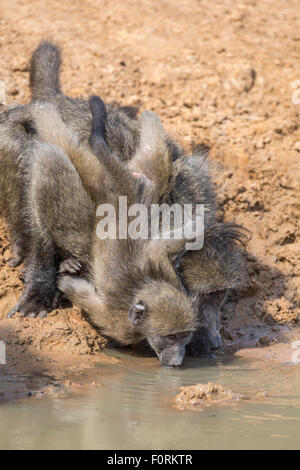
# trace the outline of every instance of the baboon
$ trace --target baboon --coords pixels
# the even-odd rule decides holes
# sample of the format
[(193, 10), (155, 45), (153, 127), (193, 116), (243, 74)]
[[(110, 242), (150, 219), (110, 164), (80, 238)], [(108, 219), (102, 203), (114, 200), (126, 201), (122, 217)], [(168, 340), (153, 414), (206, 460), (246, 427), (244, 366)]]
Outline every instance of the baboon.
[[(129, 171), (138, 174), (139, 184), (137, 188), (145, 186), (155, 187), (155, 180), (160, 183), (156, 186), (162, 190), (157, 190), (152, 198), (170, 203), (204, 203), (206, 228), (219, 233), (219, 228), (212, 229), (216, 225), (214, 194), (210, 181), (209, 172), (209, 167), (206, 157), (206, 151), (202, 149), (191, 157), (185, 157), (179, 148), (165, 136), (168, 150), (167, 158), (161, 158), (164, 152), (157, 155), (155, 152), (144, 152), (140, 144), (141, 124), (141, 119), (132, 119), (123, 112), (112, 107), (108, 107), (104, 128), (106, 140), (109, 148), (114, 155), (124, 161), (129, 161)], [(71, 99), (61, 94), (59, 83), (59, 73), (60, 57), (58, 49), (50, 43), (43, 43), (34, 54), (32, 61), (31, 75), (32, 93), (34, 100), (39, 99), (49, 102), (57, 109), (65, 122), (74, 134), (78, 133), (80, 142), (87, 143), (88, 138), (91, 127), (91, 114), (85, 101)], [(84, 160), (81, 153), (76, 151), (77, 163), (72, 160), (81, 178), (85, 190), (94, 203), (101, 195), (98, 182), (103, 179), (94, 176), (99, 173), (90, 170), (92, 161), (98, 168), (103, 167), (90, 151), (90, 160)], [(188, 270), (188, 261), (192, 265), (202, 262), (197, 253), (189, 253), (181, 258), (177, 268), (183, 283), (190, 295), (194, 292), (189, 282), (188, 275), (184, 278), (184, 270)], [(222, 248), (228, 255), (221, 259), (217, 255), (217, 251), (211, 253), (214, 258), (207, 260), (207, 278), (210, 274), (209, 262), (220, 266), (215, 275), (223, 273), (235, 245), (233, 241)], [(203, 292), (200, 288), (197, 292), (198, 301), (201, 306), (199, 310), (199, 316), (202, 320), (202, 325), (206, 324), (210, 328), (212, 315), (204, 314)], [(151, 263), (155, 265), (155, 270), (159, 266), (168, 264), (152, 260), (150, 255)], [(227, 285), (226, 289), (232, 285), (232, 279), (226, 278), (223, 283)], [(213, 335), (212, 345), (219, 345), (217, 336)], [(105, 179), (110, 178), (111, 174), (105, 170)], [(143, 247), (145, 252), (149, 251), (149, 243)], [(201, 277), (199, 283), (205, 285), (205, 279)], [(70, 152), (60, 145), (69, 157)], [(143, 269), (146, 263), (142, 262), (139, 267)], [(158, 161), (159, 165), (151, 165), (153, 161)], [(52, 52), (54, 60), (48, 60)], [(197, 276), (197, 268), (191, 275)], [(163, 172), (157, 169), (162, 164)], [(220, 283), (217, 276), (215, 284)], [(77, 142), (72, 148), (78, 148)], [(101, 268), (94, 271), (101, 273)], [(32, 106), (40, 105), (33, 102)], [(174, 274), (169, 277), (174, 280)], [(175, 261), (178, 256), (174, 253)], [(139, 155), (137, 149), (142, 150)], [(216, 312), (215, 319), (219, 318)], [(73, 253), (69, 251), (66, 256)], [(89, 259), (94, 258), (90, 254)]]
[[(162, 364), (168, 366), (180, 365), (185, 355), (185, 347), (199, 323), (196, 310), (191, 298), (181, 291), (175, 275), (172, 281), (166, 279), (163, 270), (152, 264), (150, 259), (141, 266), (140, 260), (148, 240), (99, 240), (94, 236), (95, 228), (94, 203), (87, 193), (73, 164), (60, 148), (34, 139), (31, 150), (32, 164), (31, 179), (28, 190), (28, 208), (32, 237), (32, 244), (28, 263), (26, 267), (25, 290), (18, 304), (10, 314), (20, 310), (23, 315), (42, 313), (42, 317), (58, 301), (56, 286), (76, 304), (84, 309), (90, 321), (105, 334), (121, 344), (132, 344), (146, 339), (157, 354)], [(91, 138), (92, 149), (109, 171), (110, 165), (107, 159), (113, 160), (101, 131), (105, 114), (101, 100), (91, 100), (91, 107), (97, 119), (97, 125), (93, 126)], [(83, 265), (85, 269), (80, 278), (60, 273), (57, 281), (58, 263), (64, 259), (59, 271), (75, 271)], [(78, 261), (78, 265), (72, 263), (74, 259)]]
[[(192, 157), (178, 158), (174, 163), (170, 162), (170, 156), (166, 142), (166, 136), (158, 119), (153, 113), (143, 113), (140, 126), (141, 138), (136, 154), (129, 163), (128, 167), (146, 176), (146, 187), (156, 182), (155, 189), (151, 194), (153, 203), (164, 202), (170, 205), (176, 203), (185, 204), (189, 203), (198, 204), (204, 204), (205, 214), (205, 230), (216, 226), (215, 203), (214, 192), (211, 184), (209, 163), (207, 157), (207, 148), (199, 148)], [(90, 183), (95, 180), (99, 183), (107, 173), (103, 171), (103, 166), (87, 148), (77, 145), (73, 146), (74, 150), (70, 151), (72, 139), (67, 138), (68, 132), (67, 126), (63, 126), (55, 109), (50, 110), (48, 104), (36, 106), (33, 113), (39, 135), (43, 138), (61, 146), (70, 157), (76, 167), (89, 194), (96, 194), (95, 201), (101, 193), (98, 187), (91, 191)], [(220, 322), (219, 307), (213, 312), (202, 303), (199, 315), (204, 326), (198, 330), (192, 341), (195, 347), (189, 346), (188, 351), (207, 353), (220, 347), (221, 341), (219, 333)], [(174, 269), (167, 256), (162, 241), (158, 243), (148, 243), (145, 249), (153, 264), (164, 266), (164, 273), (168, 272), (168, 279), (174, 277)], [(220, 258), (217, 252), (213, 252), (211, 263), (219, 264), (219, 273), (224, 272), (224, 259)], [(230, 252), (235, 249), (234, 242), (223, 247), (230, 263)], [(199, 258), (196, 254), (190, 253), (188, 258), (191, 263), (199, 263)], [(230, 278), (220, 280), (225, 284), (224, 289), (233, 287)], [(207, 275), (211, 281), (209, 264), (206, 259)], [(126, 184), (122, 191), (117, 191), (117, 195), (126, 193), (127, 189)], [(191, 295), (190, 284), (186, 282), (187, 290)], [(145, 257), (141, 257), (140, 263), (143, 264)], [(176, 249), (173, 256), (173, 261), (176, 256)], [(151, 165), (154, 160), (157, 165)], [(89, 161), (89, 167), (84, 165)], [(59, 128), (64, 131), (60, 134)], [(217, 299), (221, 296), (216, 294)], [(111, 183), (111, 188), (115, 187)]]
[[(233, 241), (243, 240), (243, 231), (232, 224), (215, 225), (208, 233), (203, 249), (196, 253), (190, 252), (180, 258), (179, 265), (174, 267), (179, 276), (189, 292), (194, 305), (198, 308), (197, 315), (200, 326), (187, 344), (187, 350), (194, 354), (208, 352), (212, 349), (217, 349), (221, 344), (218, 325), (220, 308), (225, 299), (227, 290), (231, 288), (238, 288), (243, 281), (242, 268), (242, 259)], [(168, 261), (168, 256), (176, 255), (175, 264), (178, 259), (177, 253), (182, 247), (182, 240), (176, 243), (172, 240), (165, 243), (161, 241), (157, 244), (153, 242), (141, 243), (138, 253), (138, 266), (144, 273), (148, 271), (151, 264), (151, 272), (163, 272), (163, 279), (166, 279), (166, 267), (170, 265)], [(111, 283), (107, 283), (114, 294), (106, 297), (113, 299), (119, 298), (117, 294), (120, 279), (117, 274), (119, 270), (119, 261), (117, 255), (115, 267), (113, 257), (108, 247), (103, 251), (104, 257), (94, 259), (98, 265), (94, 270), (97, 286), (103, 281), (97, 275), (105, 270), (107, 278), (111, 279)], [(72, 278), (67, 277), (67, 285), (60, 285), (63, 291), (76, 303), (82, 306), (88, 303), (86, 293), (83, 294), (83, 300), (79, 294), (82, 281), (77, 279), (78, 289), (71, 287)], [(130, 266), (134, 261), (134, 251), (129, 249), (130, 241), (119, 241), (118, 246), (122, 254), (121, 258), (125, 263), (125, 267)], [(167, 286), (162, 279), (160, 284), (155, 286), (162, 297)], [(102, 152), (102, 142), (96, 150), (93, 145), (94, 152), (101, 158)], [(123, 282), (130, 283), (130, 269), (126, 271)], [(149, 250), (149, 246), (154, 243), (157, 257), (153, 256), (153, 250)], [(164, 308), (168, 311), (172, 307), (165, 304)], [(171, 283), (172, 275), (167, 279)], [(94, 295), (91, 310), (93, 310)], [(113, 251), (116, 247), (112, 243)], [(141, 274), (140, 270), (137, 282)], [(144, 244), (144, 254), (142, 248)], [(176, 301), (180, 300), (176, 296)]]
[[(177, 304), (181, 309), (181, 316), (185, 319), (185, 309), (189, 310), (186, 295), (178, 290), (178, 285), (174, 279), (174, 270), (168, 265), (170, 275), (166, 274), (168, 263), (162, 262), (165, 255), (162, 241), (156, 247), (157, 258), (153, 258), (149, 253), (149, 244), (142, 241), (133, 244), (129, 241), (119, 242), (117, 251), (115, 244), (109, 241), (104, 248), (99, 242), (93, 246), (95, 205), (83, 186), (82, 181), (69, 158), (56, 146), (39, 142), (35, 137), (37, 132), (34, 120), (25, 121), (23, 116), (22, 126), (30, 127), (30, 133), (25, 135), (31, 143), (31, 173), (34, 177), (29, 190), (33, 238), (34, 242), (30, 253), (31, 261), (28, 265), (24, 294), (12, 314), (19, 309), (24, 315), (41, 311), (42, 316), (58, 302), (56, 283), (58, 265), (64, 258), (67, 266), (61, 268), (62, 272), (77, 271), (82, 265), (86, 268), (80, 275), (82, 279), (64, 276), (59, 280), (59, 287), (72, 300), (88, 312), (90, 321), (123, 344), (129, 344), (144, 338), (123, 325), (116, 334), (113, 327), (101, 312), (100, 304), (93, 304), (100, 299), (94, 294), (95, 286), (103, 286), (103, 279), (110, 279), (100, 291), (110, 290), (105, 296), (107, 307), (104, 312), (116, 309), (117, 298), (122, 304), (122, 292), (118, 293), (119, 286), (124, 285), (123, 290), (131, 300), (137, 286), (151, 278), (149, 300), (144, 289), (142, 299), (148, 298), (147, 306), (151, 304), (150, 299), (159, 296), (160, 301), (156, 311), (165, 310), (164, 323), (168, 329), (167, 314)], [(205, 284), (205, 268), (199, 280), (199, 286), (194, 287), (187, 279), (197, 277), (197, 269), (192, 260), (195, 253), (189, 253), (182, 258), (177, 268), (184, 283), (197, 300), (196, 304), (191, 295), (190, 301), (194, 312), (200, 302), (201, 308), (196, 317), (195, 324), (199, 321), (203, 328), (209, 325), (208, 338), (198, 330), (191, 339), (191, 334), (183, 337), (188, 351), (199, 351), (199, 346), (204, 347), (203, 341), (212, 341), (209, 336), (212, 332), (212, 318), (217, 309), (208, 316), (205, 304), (207, 296), (203, 294), (209, 287)], [(237, 283), (232, 285), (232, 277), (234, 273), (234, 262), (226, 278), (221, 276), (230, 261), (230, 253), (220, 262), (220, 256), (215, 256), (210, 245), (199, 253), (206, 257), (204, 264), (208, 272), (212, 290), (220, 290), (219, 284), (223, 281), (222, 288), (237, 287)], [(109, 163), (111, 157), (110, 153), (102, 159), (106, 144), (101, 137), (99, 154), (100, 164)], [(163, 339), (155, 340), (155, 336), (149, 341), (154, 347), (158, 340), (157, 352)], [(174, 322), (173, 331), (187, 328), (178, 322), (176, 330), (174, 317), (171, 315)], [(180, 247), (174, 247), (171, 255), (175, 256)], [(186, 276), (181, 268), (182, 262), (188, 271)], [(77, 264), (68, 265), (69, 260), (73, 258)], [(50, 286), (51, 295), (42, 285)], [(195, 273), (190, 276), (188, 270), (194, 269)], [(209, 239), (214, 241), (213, 230)], [(121, 269), (119, 259), (123, 260)], [(36, 277), (42, 282), (36, 283)], [(204, 295), (199, 299), (199, 292)], [(220, 230), (217, 236), (220, 241)], [(201, 291), (201, 281), (204, 287)], [(44, 303), (46, 297), (48, 304)]]

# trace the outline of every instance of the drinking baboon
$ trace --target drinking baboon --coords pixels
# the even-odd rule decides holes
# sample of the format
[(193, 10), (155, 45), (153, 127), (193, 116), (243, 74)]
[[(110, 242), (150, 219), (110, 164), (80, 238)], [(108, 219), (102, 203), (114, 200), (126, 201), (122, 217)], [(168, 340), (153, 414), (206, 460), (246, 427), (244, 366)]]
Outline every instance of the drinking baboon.
[[(179, 148), (163, 133), (163, 147), (152, 147), (150, 152), (140, 142), (142, 118), (134, 120), (121, 110), (108, 106), (103, 129), (110, 152), (121, 160), (129, 161), (128, 167), (139, 182), (136, 186), (125, 166), (121, 167), (132, 183), (132, 188), (137, 191), (138, 196), (150, 193), (152, 200), (183, 204), (187, 203), (204, 204), (206, 229), (211, 229), (211, 239), (219, 240), (220, 226), (216, 225), (214, 192), (210, 181), (209, 168), (205, 149), (190, 157), (183, 156)], [(82, 100), (73, 100), (61, 94), (59, 85), (59, 70), (60, 58), (58, 49), (50, 43), (43, 43), (37, 50), (32, 58), (31, 79), (33, 99), (41, 99), (47, 102), (43, 105), (35, 102), (28, 107), (30, 111), (47, 105), (48, 101), (57, 110), (66, 124), (64, 131), (69, 127), (69, 138), (64, 133), (61, 142), (56, 142), (73, 162), (79, 174), (82, 186), (89, 199), (89, 207), (93, 207), (103, 199), (101, 184), (104, 178), (115, 196), (120, 195), (114, 186), (116, 179), (111, 171), (103, 171), (103, 166), (88, 148), (87, 141), (91, 127), (91, 115), (87, 103)], [(210, 250), (211, 243), (204, 243), (203, 253), (210, 253), (212, 258), (204, 254), (199, 258), (198, 253), (186, 253), (182, 256), (175, 252), (171, 261), (180, 259), (176, 271), (190, 295), (197, 297), (202, 325), (207, 325), (212, 335), (208, 340), (213, 348), (219, 347), (219, 339), (215, 333), (219, 308), (214, 308), (215, 316), (211, 314), (212, 306), (204, 303), (223, 294), (213, 294), (231, 287), (237, 288), (242, 283), (242, 276), (237, 280), (237, 274), (240, 264), (234, 243), (235, 231), (230, 242), (223, 246), (221, 251), (224, 256), (219, 256), (220, 252)], [(144, 259), (150, 258), (151, 270), (164, 266), (162, 279), (168, 275), (168, 282), (177, 278), (172, 269), (169, 257), (165, 257), (166, 251), (161, 250), (155, 258), (149, 254), (150, 244), (145, 244), (138, 254), (147, 253)], [(58, 262), (77, 256), (77, 262), (87, 267), (94, 258), (94, 252), (84, 253), (82, 241), (76, 241), (79, 247), (75, 250), (61, 248), (61, 253), (56, 256), (56, 272)], [(100, 263), (103, 267), (105, 260), (110, 264), (110, 249), (105, 249), (105, 254)], [(197, 265), (200, 271), (198, 287), (194, 289), (194, 278), (198, 276)], [(225, 269), (230, 265), (236, 266), (237, 270), (229, 270), (230, 276)], [(214, 266), (219, 266), (215, 273), (215, 278), (210, 276)], [(82, 211), (78, 212), (74, 211), (74, 220), (82, 215)], [(139, 268), (143, 269), (147, 262), (139, 261)], [(207, 279), (211, 281), (211, 290), (204, 293), (208, 287)], [(66, 236), (66, 246), (73, 247)], [(216, 285), (222, 285), (222, 289), (214, 290)], [(188, 274), (195, 264), (193, 275)], [(52, 150), (48, 149), (45, 153), (48, 157)], [(101, 266), (94, 271), (101, 273)], [(72, 151), (69, 144), (73, 138)], [(207, 264), (203, 269), (203, 258)], [(196, 341), (191, 340), (189, 348)], [(42, 138), (49, 141), (45, 134)], [(36, 121), (36, 129), (40, 128)], [(48, 130), (52, 130), (49, 122)], [(52, 61), (48, 58), (53, 54)], [(74, 190), (76, 184), (71, 184)], [(38, 129), (37, 136), (41, 137)]]
[[(181, 364), (185, 353), (185, 347), (199, 323), (195, 306), (191, 298), (181, 291), (176, 275), (169, 279), (165, 274), (163, 267), (155, 264), (147, 256), (146, 246), (149, 240), (98, 240), (95, 234), (95, 222), (94, 203), (87, 193), (73, 164), (60, 148), (50, 144), (41, 142), (33, 138), (31, 148), (32, 164), (29, 185), (27, 192), (27, 211), (31, 233), (31, 247), (25, 271), (25, 290), (19, 302), (11, 312), (11, 316), (18, 310), (24, 315), (45, 315), (47, 311), (58, 304), (58, 292), (56, 287), (58, 264), (61, 260), (75, 259), (84, 268), (80, 278), (64, 274), (59, 276), (57, 287), (75, 303), (85, 310), (90, 321), (104, 333), (122, 344), (132, 344), (146, 338), (164, 365), (172, 366)], [(98, 119), (91, 136), (92, 147), (99, 159), (113, 158), (112, 154), (105, 155), (107, 145), (101, 131)], [(99, 119), (97, 110), (102, 104), (99, 99), (95, 107), (92, 100), (90, 105)], [(114, 199), (108, 192), (106, 202)], [(68, 265), (60, 270), (70, 270)], [(110, 164), (104, 164), (109, 172)], [(145, 262), (140, 261), (144, 253)], [(102, 113), (102, 120), (106, 113)]]

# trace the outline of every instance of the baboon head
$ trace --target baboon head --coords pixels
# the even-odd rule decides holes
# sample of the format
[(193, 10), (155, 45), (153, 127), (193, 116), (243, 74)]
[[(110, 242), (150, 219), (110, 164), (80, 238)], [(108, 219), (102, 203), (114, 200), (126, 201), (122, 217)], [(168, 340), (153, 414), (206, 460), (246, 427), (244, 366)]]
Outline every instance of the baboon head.
[(129, 319), (133, 326), (139, 330), (146, 339), (157, 355), (162, 365), (170, 367), (181, 365), (185, 355), (185, 348), (192, 336), (193, 332), (197, 326), (197, 314), (194, 306), (192, 300), (183, 293), (166, 282), (162, 281), (150, 281), (141, 289), (136, 294), (134, 303), (129, 313)]

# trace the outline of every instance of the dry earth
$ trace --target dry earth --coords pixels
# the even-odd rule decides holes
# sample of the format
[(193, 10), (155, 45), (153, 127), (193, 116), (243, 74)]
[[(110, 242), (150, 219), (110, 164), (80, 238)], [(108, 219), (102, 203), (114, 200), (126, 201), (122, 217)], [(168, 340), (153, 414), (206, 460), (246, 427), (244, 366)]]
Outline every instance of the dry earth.
[[(65, 52), (62, 80), (64, 92), (75, 97), (98, 93), (106, 100), (135, 105), (158, 112), (171, 135), (187, 149), (202, 141), (210, 146), (220, 205), (220, 215), (243, 225), (250, 230), (252, 237), (246, 250), (252, 283), (246, 291), (231, 298), (225, 309), (223, 335), (230, 348), (265, 346), (299, 337), (299, 220), (300, 94), (292, 85), (300, 87), (300, 61), (299, 0), (250, 0), (234, 3), (230, 0), (184, 0), (177, 2), (170, 0), (85, 0), (44, 0), (0, 0), (0, 79), (6, 84), (8, 104), (15, 101), (22, 103), (29, 101), (28, 66), (31, 53), (42, 38), (51, 38), (60, 44)], [(21, 284), (18, 271), (8, 268), (9, 248), (5, 223), (0, 224), (0, 338), (7, 342), (9, 364), (13, 363), (15, 376), (24, 377), (24, 367), (41, 361), (39, 389), (49, 384), (44, 377), (60, 377), (58, 370), (70, 371), (74, 365), (85, 367), (96, 358), (102, 358), (105, 341), (89, 326), (76, 309), (54, 312), (47, 320), (21, 319), (5, 320), (5, 315), (20, 294)], [(11, 373), (12, 368), (2, 366), (3, 375)], [(56, 367), (51, 366), (54, 355)]]

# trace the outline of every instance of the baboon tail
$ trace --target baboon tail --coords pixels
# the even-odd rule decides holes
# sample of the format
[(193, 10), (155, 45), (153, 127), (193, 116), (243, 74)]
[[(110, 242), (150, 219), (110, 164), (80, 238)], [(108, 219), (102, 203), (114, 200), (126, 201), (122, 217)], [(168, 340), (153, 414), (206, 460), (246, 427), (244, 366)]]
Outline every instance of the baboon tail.
[(30, 70), (30, 85), (32, 97), (32, 100), (46, 100), (55, 94), (60, 93), (60, 80), (59, 80), (61, 61), (61, 53), (59, 47), (52, 43), (47, 41), (42, 41), (32, 55)]

